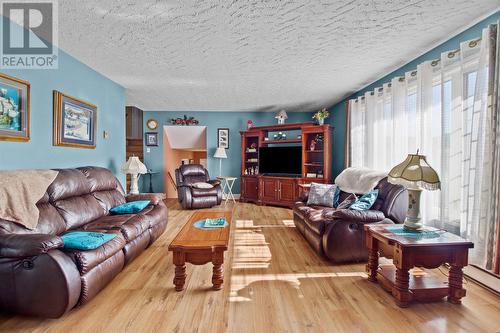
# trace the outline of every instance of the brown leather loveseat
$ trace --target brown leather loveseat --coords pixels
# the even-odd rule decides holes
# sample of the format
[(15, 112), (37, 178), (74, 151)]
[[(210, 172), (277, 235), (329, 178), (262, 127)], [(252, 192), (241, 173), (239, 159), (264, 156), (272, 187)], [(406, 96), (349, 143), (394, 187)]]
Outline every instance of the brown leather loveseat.
[[(61, 169), (44, 196), (37, 204), (40, 214), (38, 224), (35, 230), (30, 230), (11, 222), (0, 219), (0, 310), (21, 314), (46, 317), (59, 317), (77, 305), (85, 304), (103, 289), (123, 268), (156, 240), (165, 230), (167, 223), (167, 208), (159, 196), (153, 194), (126, 196), (119, 182), (109, 170), (98, 167), (84, 167), (75, 169)], [(70, 250), (63, 250), (63, 242), (59, 236), (67, 232), (81, 230), (118, 234), (118, 236), (97, 249), (88, 251)], [(138, 214), (108, 215), (111, 207), (133, 200), (151, 200), (151, 204)]]
[[(326, 256), (330, 260), (337, 263), (361, 261), (367, 260), (368, 254), (364, 242), (364, 224), (373, 223), (403, 223), (406, 215), (408, 204), (408, 195), (404, 186), (391, 184), (385, 178), (380, 181), (376, 187), (379, 191), (378, 198), (370, 210), (362, 211), (346, 209), (338, 209), (321, 206), (307, 206), (307, 195), (303, 196), (301, 201), (296, 202), (293, 208), (295, 226), (303, 235), (310, 245), (318, 254)], [(341, 191), (339, 203), (351, 194)]]

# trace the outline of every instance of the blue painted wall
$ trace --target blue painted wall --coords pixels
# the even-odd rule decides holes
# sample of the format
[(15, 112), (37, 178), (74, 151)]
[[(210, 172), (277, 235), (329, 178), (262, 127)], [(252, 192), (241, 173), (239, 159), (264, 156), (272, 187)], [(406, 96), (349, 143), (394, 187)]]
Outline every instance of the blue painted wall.
[(335, 126), (334, 137), (334, 150), (333, 157), (334, 177), (343, 170), (344, 165), (346, 123), (346, 111), (347, 101), (352, 98), (362, 95), (367, 91), (373, 90), (385, 83), (390, 81), (393, 77), (405, 75), (403, 73), (416, 69), (417, 65), (425, 61), (440, 58), (440, 53), (459, 48), (461, 42), (476, 38), (481, 36), (482, 30), (490, 24), (496, 23), (500, 18), (500, 10), (494, 14), (445, 42), (435, 48), (394, 71), (386, 75), (377, 81), (363, 89), (354, 93), (348, 98), (338, 103), (330, 108), (331, 115), (330, 119), (330, 123)]
[[(196, 112), (146, 111), (143, 116), (145, 130), (146, 128), (146, 121), (151, 118), (156, 119), (159, 123), (159, 129), (164, 125), (170, 125), (170, 119), (184, 116), (185, 115), (194, 117), (199, 121), (199, 126), (207, 126), (207, 149), (208, 169), (209, 173), (212, 178), (216, 177), (219, 173), (219, 160), (212, 157), (217, 146), (217, 128), (229, 128), (230, 134), (229, 148), (227, 152), (228, 158), (222, 162), (223, 164), (222, 169), (224, 175), (240, 176), (241, 150), (241, 143), (239, 131), (246, 130), (247, 120), (252, 119), (254, 126), (272, 125), (277, 123), (274, 113), (262, 112)], [(163, 170), (163, 137), (162, 132), (158, 129), (159, 137), (159, 147), (144, 147), (144, 159), (147, 166), (155, 171), (159, 171)], [(312, 113), (307, 112), (289, 112), (287, 122), (288, 123), (312, 121)], [(155, 191), (163, 191), (163, 174), (158, 174), (153, 177), (154, 187)], [(234, 184), (233, 193), (240, 193), (240, 184), (239, 180)], [(147, 148), (150, 148), (150, 153), (147, 153)]]
[[(31, 110), (30, 133), (30, 142), (12, 142), (0, 141), (0, 170), (39, 168), (62, 168), (94, 165), (110, 168), (119, 178), (123, 184), (125, 179), (119, 170), (125, 159), (125, 100), (123, 87), (100, 74), (63, 51), (59, 49), (59, 68), (55, 70), (0, 70), (0, 72), (31, 82)], [(57, 90), (69, 95), (90, 102), (98, 107), (97, 129), (96, 134), (97, 143), (95, 149), (84, 149), (64, 147), (56, 147), (52, 145), (53, 115), (53, 90)], [(108, 139), (103, 139), (103, 130), (110, 134)]]

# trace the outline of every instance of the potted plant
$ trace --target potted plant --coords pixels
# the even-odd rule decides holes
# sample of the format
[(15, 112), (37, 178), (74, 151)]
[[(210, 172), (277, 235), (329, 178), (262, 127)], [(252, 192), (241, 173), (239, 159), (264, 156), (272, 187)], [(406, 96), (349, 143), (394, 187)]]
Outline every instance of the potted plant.
[(318, 120), (317, 121), (319, 125), (323, 125), (324, 124), (324, 120), (329, 117), (329, 113), (327, 109), (325, 107), (314, 114), (312, 118), (316, 120)]

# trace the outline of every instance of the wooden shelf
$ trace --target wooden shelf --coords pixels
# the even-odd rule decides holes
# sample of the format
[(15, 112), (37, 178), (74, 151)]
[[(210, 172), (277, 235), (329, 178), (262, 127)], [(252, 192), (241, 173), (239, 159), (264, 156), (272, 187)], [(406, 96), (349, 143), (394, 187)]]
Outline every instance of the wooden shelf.
[[(442, 275), (438, 270), (422, 269), (423, 275), (419, 276), (412, 274), (409, 275), (409, 290), (411, 291), (413, 300), (426, 302), (433, 301), (437, 301), (448, 295), (448, 282), (445, 276)], [(395, 288), (396, 282), (395, 283), (396, 268), (392, 265), (381, 265), (377, 273), (377, 279), (384, 289), (390, 292)]]
[(320, 167), (324, 165), (323, 163), (304, 163), (305, 166), (316, 166)]
[[(317, 125), (316, 126), (314, 122), (304, 122), (300, 123), (293, 123), (279, 124), (264, 126), (258, 126), (252, 127), (246, 131), (250, 132), (259, 131), (273, 131), (294, 130), (298, 130), (303, 128), (304, 127), (318, 127), (318, 131), (320, 131), (321, 127)], [(252, 135), (256, 137), (256, 134)]]
[(283, 139), (281, 140), (265, 140), (264, 139), (263, 144), (276, 144), (293, 143), (301, 143), (302, 141), (302, 139)]

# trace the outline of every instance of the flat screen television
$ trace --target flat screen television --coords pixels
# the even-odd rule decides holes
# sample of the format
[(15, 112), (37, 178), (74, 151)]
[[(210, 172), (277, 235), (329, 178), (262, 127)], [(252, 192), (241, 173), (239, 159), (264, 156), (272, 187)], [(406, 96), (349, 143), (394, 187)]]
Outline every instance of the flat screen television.
[(280, 146), (278, 147), (263, 147), (259, 148), (259, 174), (295, 176), (301, 176), (302, 160), (302, 150), (300, 146)]

